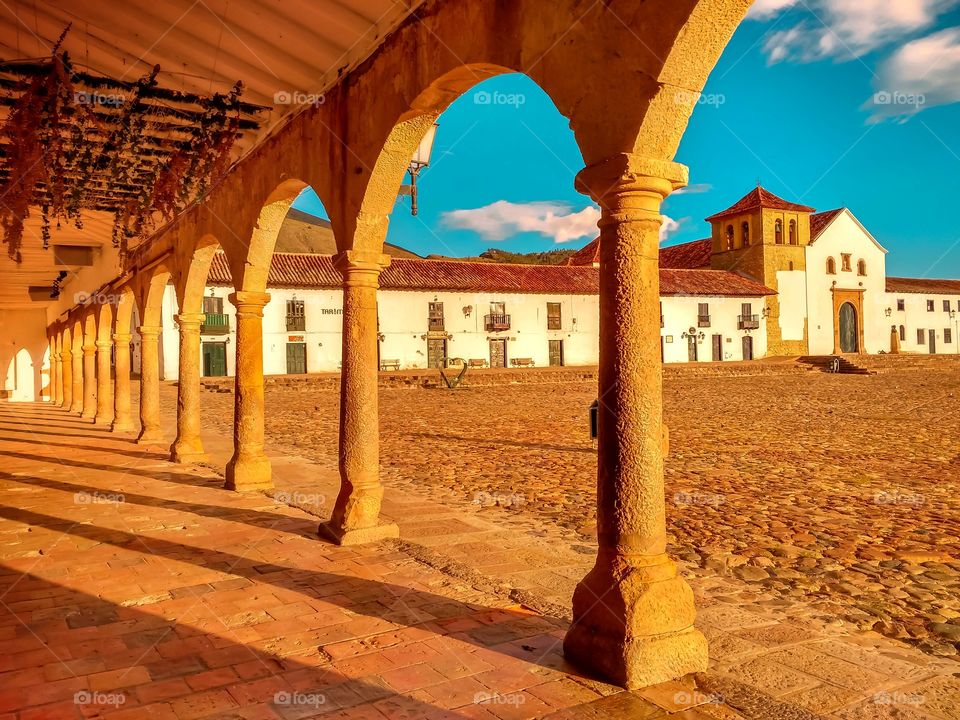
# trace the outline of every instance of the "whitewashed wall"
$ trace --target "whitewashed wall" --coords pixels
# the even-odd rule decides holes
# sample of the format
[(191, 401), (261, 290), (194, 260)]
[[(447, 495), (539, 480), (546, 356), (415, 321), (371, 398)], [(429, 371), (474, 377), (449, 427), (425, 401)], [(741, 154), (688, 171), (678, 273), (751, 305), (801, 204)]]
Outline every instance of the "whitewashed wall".
[[(877, 244), (848, 211), (843, 211), (813, 244), (806, 248), (809, 344), (809, 352), (813, 355), (833, 354), (834, 348), (834, 303), (832, 289), (834, 281), (838, 289), (863, 290), (863, 317), (858, 320), (863, 323), (865, 352), (873, 354), (890, 349), (890, 325), (884, 311), (887, 306), (886, 291), (885, 250)], [(851, 253), (851, 271), (842, 271), (842, 253)], [(827, 257), (834, 257), (837, 270), (835, 275), (826, 274)], [(860, 258), (866, 261), (866, 276), (857, 276), (857, 265)]]
[[(901, 351), (908, 353), (929, 354), (929, 331), (936, 334), (936, 354), (960, 354), (960, 295), (927, 294), (913, 293), (886, 293), (885, 308), (890, 308), (892, 313), (890, 318), (884, 318), (888, 339), (891, 326), (905, 326), (905, 338), (901, 343)], [(923, 345), (918, 343), (917, 329), (925, 329)], [(944, 309), (944, 301), (949, 301), (954, 317), (950, 318), (950, 313)], [(951, 343), (945, 342), (945, 329), (951, 329)], [(927, 300), (933, 300), (935, 309), (931, 312), (927, 309)], [(904, 300), (904, 310), (899, 312), (897, 300)]]
[[(698, 335), (702, 331), (705, 337), (698, 341), (698, 360), (702, 362), (712, 361), (712, 336), (718, 334), (723, 336), (723, 361), (738, 361), (743, 359), (743, 337), (749, 334), (753, 339), (754, 358), (764, 357), (767, 349), (766, 321), (760, 318), (760, 329), (747, 331), (738, 329), (738, 319), (742, 303), (751, 303), (752, 314), (762, 316), (763, 298), (708, 297), (694, 296), (671, 296), (662, 298), (664, 321), (664, 326), (661, 330), (665, 363), (688, 362), (688, 340), (682, 336), (693, 328)], [(710, 327), (698, 328), (698, 309), (700, 303), (708, 303), (710, 312)]]

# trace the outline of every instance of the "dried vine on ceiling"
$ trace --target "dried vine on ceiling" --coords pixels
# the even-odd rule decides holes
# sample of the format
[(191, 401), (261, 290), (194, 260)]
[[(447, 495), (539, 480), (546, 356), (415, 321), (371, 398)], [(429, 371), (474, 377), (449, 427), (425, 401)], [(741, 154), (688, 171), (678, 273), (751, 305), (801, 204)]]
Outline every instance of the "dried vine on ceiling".
[(148, 235), (160, 222), (171, 218), (189, 204), (198, 201), (224, 175), (230, 164), (232, 147), (241, 132), (260, 127), (256, 116), (267, 108), (241, 101), (243, 87), (240, 81), (229, 92), (203, 96), (161, 87), (157, 80), (159, 66), (137, 81), (128, 82), (96, 75), (74, 68), (67, 53), (60, 50), (69, 25), (57, 42), (50, 57), (35, 61), (0, 62), (0, 106), (9, 108), (0, 135), (0, 220), (9, 256), (21, 263), (25, 223), (32, 210), (40, 209), (42, 246), (46, 249), (51, 238), (51, 224), (71, 223), (82, 230), (82, 210), (108, 211), (114, 215), (112, 242), (123, 253)]

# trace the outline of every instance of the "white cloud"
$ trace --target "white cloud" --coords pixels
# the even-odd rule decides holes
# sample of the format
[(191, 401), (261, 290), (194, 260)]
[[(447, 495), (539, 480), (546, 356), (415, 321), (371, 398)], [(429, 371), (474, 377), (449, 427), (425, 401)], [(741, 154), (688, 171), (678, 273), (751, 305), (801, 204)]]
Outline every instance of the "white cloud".
[(683, 187), (673, 192), (671, 196), (686, 194), (698, 194), (707, 192), (711, 190), (713, 186), (705, 183), (701, 183), (699, 184), (691, 184)]
[(782, 11), (797, 4), (799, 0), (756, 0), (751, 6), (747, 15), (747, 19), (766, 20), (778, 14)]
[(906, 118), (928, 107), (960, 102), (960, 28), (949, 28), (922, 38), (906, 43), (882, 63), (878, 69), (874, 95), (863, 107), (872, 110), (871, 122), (893, 117)]
[(480, 208), (456, 210), (443, 213), (442, 222), (450, 228), (471, 230), (490, 241), (500, 241), (518, 233), (533, 232), (551, 238), (557, 243), (565, 243), (587, 237), (592, 238), (598, 234), (597, 223), (600, 217), (599, 207), (590, 205), (575, 213), (572, 207), (564, 203), (551, 202), (514, 203), (501, 200)]
[[(803, 62), (809, 62), (831, 57), (846, 60), (852, 59), (931, 27), (942, 12), (957, 5), (960, 0), (811, 0), (806, 6), (813, 16), (792, 27), (771, 33), (763, 45), (770, 63), (791, 59)], [(761, 8), (752, 15), (759, 19), (768, 19), (794, 3), (783, 0), (760, 0)]]
[(659, 239), (660, 244), (662, 244), (676, 234), (680, 230), (683, 220), (677, 220), (665, 215), (661, 215), (662, 223), (660, 228)]

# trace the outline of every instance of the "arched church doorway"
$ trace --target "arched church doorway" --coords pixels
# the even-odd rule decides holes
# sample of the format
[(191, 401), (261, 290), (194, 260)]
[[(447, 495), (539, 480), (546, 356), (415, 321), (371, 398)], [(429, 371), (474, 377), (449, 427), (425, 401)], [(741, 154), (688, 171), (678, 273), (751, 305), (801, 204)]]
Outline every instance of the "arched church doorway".
[(841, 305), (839, 312), (840, 342), (841, 351), (845, 353), (854, 353), (859, 351), (859, 338), (857, 313), (855, 307), (850, 302), (846, 302)]

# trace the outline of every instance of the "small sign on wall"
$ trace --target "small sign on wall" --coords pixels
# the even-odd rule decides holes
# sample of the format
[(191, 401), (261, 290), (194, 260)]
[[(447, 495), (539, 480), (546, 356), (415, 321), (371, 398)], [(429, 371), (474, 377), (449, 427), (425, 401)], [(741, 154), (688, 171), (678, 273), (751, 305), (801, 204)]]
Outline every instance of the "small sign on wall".
[(665, 342), (668, 343), (673, 343), (674, 341), (674, 339), (672, 335), (669, 335), (665, 336)]
[(304, 340), (304, 336), (302, 335), (292, 335), (288, 336), (288, 341), (291, 342), (303, 342)]

